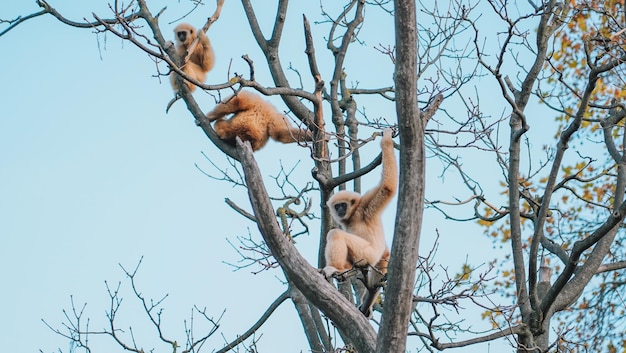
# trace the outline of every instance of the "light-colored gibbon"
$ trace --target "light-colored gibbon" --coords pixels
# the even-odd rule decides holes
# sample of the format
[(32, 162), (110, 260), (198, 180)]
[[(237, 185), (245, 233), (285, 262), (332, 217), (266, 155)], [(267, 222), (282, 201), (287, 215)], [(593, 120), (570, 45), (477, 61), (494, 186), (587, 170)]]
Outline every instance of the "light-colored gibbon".
[[(395, 194), (398, 186), (398, 175), (391, 130), (385, 129), (381, 143), (382, 153), (382, 177), (379, 184), (364, 194), (343, 190), (336, 193), (328, 200), (327, 205), (335, 222), (339, 224), (342, 229), (333, 229), (328, 232), (325, 253), (326, 266), (321, 271), (327, 279), (356, 267), (362, 267), (373, 266), (380, 275), (386, 275), (389, 258), (389, 251), (385, 238), (382, 220), (382, 213)], [(371, 314), (371, 308), (378, 295), (378, 287), (371, 283), (376, 276), (370, 268), (365, 280), (368, 291), (366, 298), (362, 301), (361, 310), (368, 318)]]
[[(245, 141), (249, 141), (254, 152), (264, 147), (270, 137), (275, 140), (284, 143), (312, 141), (312, 133), (308, 130), (293, 127), (286, 117), (282, 114), (270, 103), (257, 94), (245, 91), (241, 91), (215, 106), (215, 108), (206, 115), (209, 122), (215, 121), (214, 128), (219, 138), (234, 146), (236, 136)], [(229, 120), (225, 117), (232, 114)]]
[[(187, 50), (197, 36), (199, 36), (199, 41), (195, 47), (187, 62), (182, 65), (181, 70), (190, 77), (200, 82), (204, 82), (207, 74), (214, 66), (215, 58), (213, 49), (209, 40), (205, 33), (201, 30), (199, 31), (189, 24), (185, 23), (180, 23), (174, 30), (176, 42), (176, 53), (183, 61), (187, 55)], [(170, 80), (173, 88), (176, 92), (178, 89), (175, 77), (175, 72), (170, 73)], [(192, 93), (195, 89), (195, 85), (187, 81), (187, 85)]]

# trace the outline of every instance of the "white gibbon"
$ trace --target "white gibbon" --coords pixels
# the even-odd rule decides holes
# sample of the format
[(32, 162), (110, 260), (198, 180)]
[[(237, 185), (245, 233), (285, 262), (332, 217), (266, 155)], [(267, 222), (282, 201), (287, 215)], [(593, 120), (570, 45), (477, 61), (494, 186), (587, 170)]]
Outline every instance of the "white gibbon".
[[(214, 52), (207, 36), (202, 30), (198, 31), (192, 26), (186, 23), (182, 23), (175, 27), (174, 31), (176, 42), (176, 51), (178, 56), (183, 59), (188, 55), (187, 51), (190, 46), (196, 37), (199, 37), (199, 41), (190, 56), (188, 61), (182, 64), (181, 69), (190, 77), (200, 82), (204, 82), (206, 78), (206, 74), (213, 68), (215, 60)], [(178, 89), (175, 77), (175, 72), (170, 73), (170, 80), (173, 88), (176, 92)], [(190, 82), (186, 82), (191, 92), (195, 91), (195, 85)]]
[[(389, 250), (386, 243), (382, 221), (382, 213), (395, 194), (398, 186), (398, 173), (394, 151), (391, 128), (383, 132), (381, 144), (382, 152), (382, 178), (378, 185), (362, 195), (358, 193), (344, 190), (336, 193), (328, 200), (327, 204), (334, 220), (340, 225), (341, 229), (333, 229), (328, 232), (325, 253), (326, 266), (322, 270), (324, 277), (330, 278), (356, 267), (363, 267), (372, 266), (382, 275), (386, 274), (389, 257)], [(372, 283), (365, 283), (370, 293), (360, 309), (368, 318), (371, 313), (371, 307), (377, 296), (378, 287), (373, 288)]]
[[(241, 91), (226, 99), (223, 103), (219, 103), (206, 117), (209, 122), (215, 121), (214, 130), (221, 139), (233, 145), (237, 136), (244, 141), (249, 141), (254, 151), (261, 149), (267, 142), (270, 137), (275, 140), (284, 143), (312, 141), (313, 137), (311, 131), (293, 127), (286, 117), (282, 114), (270, 103), (257, 94), (245, 91)], [(230, 114), (234, 114), (228, 119), (224, 118)]]

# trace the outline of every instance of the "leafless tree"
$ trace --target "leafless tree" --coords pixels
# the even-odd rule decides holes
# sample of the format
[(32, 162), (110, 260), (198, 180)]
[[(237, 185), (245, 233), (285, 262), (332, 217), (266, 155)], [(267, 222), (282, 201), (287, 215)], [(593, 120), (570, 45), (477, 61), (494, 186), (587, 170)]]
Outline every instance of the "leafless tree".
[[(225, 83), (213, 84), (191, 81), (206, 92), (214, 92), (218, 100), (232, 91), (251, 88), (265, 95), (279, 95), (291, 114), (314, 133), (314, 141), (307, 145), (314, 165), (311, 180), (302, 188), (294, 187), (287, 171), (275, 179), (283, 195), (270, 197), (249, 144), (239, 141), (236, 148), (219, 139), (200, 106), (183, 83), (169, 106), (182, 100), (198, 126), (221, 151), (233, 159), (237, 176), (224, 172), (217, 179), (246, 187), (253, 213), (228, 200), (232, 208), (257, 224), (262, 241), (253, 234), (241, 240), (242, 258), (264, 270), (279, 267), (287, 279), (287, 288), (249, 330), (217, 351), (226, 352), (245, 342), (253, 348), (254, 335), (279, 304), (289, 299), (294, 303), (312, 351), (406, 352), (408, 337), (418, 337), (422, 350), (443, 350), (508, 337), (519, 352), (575, 351), (576, 340), (568, 335), (574, 325), (566, 319), (556, 330), (550, 327), (556, 314), (566, 312), (598, 282), (597, 274), (617, 273), (611, 290), (601, 283), (603, 296), (592, 304), (608, 316), (607, 301), (614, 305), (622, 281), (623, 262), (619, 262), (620, 227), (625, 214), (622, 128), (624, 111), (618, 95), (598, 94), (598, 84), (622, 84), (624, 18), (617, 15), (605, 26), (611, 30), (583, 37), (585, 66), (575, 81), (559, 61), (563, 56), (556, 40), (567, 35), (566, 24), (592, 12), (589, 21), (611, 15), (611, 3), (604, 8), (559, 3), (554, 0), (521, 4), (489, 0), (482, 4), (458, 0), (445, 4), (424, 4), (418, 9), (415, 1), (378, 1), (348, 0), (339, 7), (322, 4), (320, 25), (313, 31), (308, 16), (303, 16), (302, 27), (309, 74), (295, 85), (287, 77), (288, 67), (279, 60), (289, 1), (279, 0), (270, 33), (263, 33), (251, 0), (241, 0), (245, 16), (274, 82), (256, 81), (257, 63), (244, 54), (248, 74), (236, 74)], [(324, 265), (325, 236), (333, 226), (326, 202), (336, 188), (361, 191), (360, 178), (380, 165), (380, 156), (362, 163), (361, 148), (371, 142), (382, 128), (393, 127), (399, 134), (400, 185), (389, 268), (376, 325), (355, 306), (366, 289), (360, 282), (359, 271), (335, 287), (318, 272)], [(418, 259), (424, 205), (455, 221), (475, 221), (511, 245), (510, 267), (509, 275), (494, 275), (494, 262), (480, 270), (468, 265), (460, 274), (435, 281), (435, 253)], [(179, 74), (179, 80), (191, 80), (180, 68), (184, 63), (162, 32), (158, 21), (166, 9), (154, 13), (146, 0), (110, 4), (110, 16), (93, 15), (93, 20), (70, 20), (44, 0), (36, 1), (42, 11), (5, 21), (0, 37), (37, 16), (53, 16), (69, 26), (110, 33), (142, 49), (158, 62), (158, 75)], [(375, 48), (394, 65), (394, 80), (384, 87), (362, 88), (347, 81), (352, 69), (345, 65), (351, 47), (360, 43), (367, 9), (376, 16), (393, 16), (395, 43), (380, 43)], [(131, 331), (129, 344), (114, 325), (120, 298), (116, 288), (108, 288), (112, 304), (108, 311), (109, 329), (95, 332), (87, 327), (80, 308), (72, 304), (65, 330), (50, 328), (90, 352), (89, 335), (108, 334), (125, 350), (142, 352)], [(427, 199), (425, 166), (428, 155), (442, 162), (441, 175), (456, 174), (467, 195), (452, 201), (441, 198)], [(472, 339), (457, 339), (456, 334), (470, 329), (441, 315), (442, 308), (462, 311), (461, 301), (483, 308), (494, 325), (494, 331), (474, 334)], [(553, 116), (564, 122), (556, 130), (557, 140), (537, 163), (529, 141), (548, 143), (545, 135), (532, 136), (532, 124), (542, 125)], [(318, 264), (309, 264), (294, 245), (294, 226), (320, 235)], [(158, 310), (162, 301), (150, 302), (134, 287), (137, 270), (125, 272), (152, 325), (157, 328), (160, 340), (177, 350), (178, 342), (162, 335)], [(493, 180), (481, 181), (486, 162), (476, 168), (462, 164), (463, 157), (494, 161), (495, 170), (502, 174), (506, 198), (501, 198)], [(326, 28), (326, 46), (335, 60), (330, 70), (320, 71), (314, 39), (317, 28)], [(188, 330), (185, 351), (198, 351), (220, 322), (199, 308), (195, 310), (214, 327), (198, 339)], [(373, 101), (396, 105), (393, 117), (370, 119), (362, 109)], [(583, 133), (593, 138), (593, 133), (604, 133), (594, 149), (568, 147)], [(493, 116), (481, 98), (497, 91), (503, 108)], [(208, 31), (226, 4), (220, 0), (203, 29)], [(333, 341), (324, 319), (328, 318), (339, 331), (344, 344)], [(307, 220), (314, 214), (320, 218), (320, 231), (308, 228)], [(550, 113), (532, 111), (529, 104), (541, 101)], [(498, 32), (484, 26), (487, 12), (490, 21), (499, 20)], [(470, 205), (470, 215), (455, 217), (451, 212)], [(583, 193), (594, 187), (604, 190), (595, 199)], [(319, 192), (320, 205), (311, 205), (309, 193)], [(578, 203), (558, 203), (558, 197)]]

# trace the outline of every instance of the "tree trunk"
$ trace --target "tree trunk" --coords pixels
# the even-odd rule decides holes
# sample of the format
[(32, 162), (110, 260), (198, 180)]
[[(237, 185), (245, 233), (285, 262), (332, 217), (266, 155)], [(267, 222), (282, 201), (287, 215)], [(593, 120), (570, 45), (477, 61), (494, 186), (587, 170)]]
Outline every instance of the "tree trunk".
[(423, 210), (425, 164), (424, 151), (424, 124), (421, 118), (417, 100), (417, 26), (415, 1), (409, 0), (394, 1), (395, 14), (396, 48), (397, 58), (394, 78), (396, 91), (396, 105), (400, 138), (400, 168), (398, 202), (394, 235), (391, 252), (381, 327), (378, 333), (376, 352), (405, 352), (409, 318), (412, 307), (412, 300)]

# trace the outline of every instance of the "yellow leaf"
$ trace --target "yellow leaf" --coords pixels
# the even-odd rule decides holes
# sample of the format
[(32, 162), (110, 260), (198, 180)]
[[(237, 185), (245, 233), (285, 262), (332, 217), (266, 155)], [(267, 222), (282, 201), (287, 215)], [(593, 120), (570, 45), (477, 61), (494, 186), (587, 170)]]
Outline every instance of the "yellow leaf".
[(578, 26), (581, 30), (583, 32), (587, 32), (587, 30), (586, 19), (582, 16), (578, 16), (577, 21)]
[(493, 223), (493, 222), (481, 219), (479, 221), (478, 219), (478, 224), (484, 226), (488, 227), (489, 226)]

